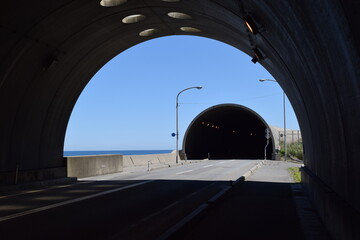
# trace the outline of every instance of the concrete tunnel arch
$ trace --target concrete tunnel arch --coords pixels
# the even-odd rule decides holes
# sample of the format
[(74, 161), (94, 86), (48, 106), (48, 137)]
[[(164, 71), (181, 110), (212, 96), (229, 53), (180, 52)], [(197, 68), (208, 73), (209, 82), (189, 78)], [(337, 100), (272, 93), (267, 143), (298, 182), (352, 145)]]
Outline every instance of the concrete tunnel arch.
[[(64, 139), (68, 121), (77, 99), (92, 76), (108, 61), (123, 51), (137, 44), (154, 38), (172, 35), (194, 35), (215, 39), (231, 45), (249, 55), (249, 61), (259, 62), (279, 83), (288, 97), (297, 116), (302, 134), (305, 152), (303, 182), (322, 218), (333, 236), (341, 236), (337, 239), (359, 239), (360, 211), (360, 130), (359, 126), (360, 112), (360, 27), (360, 2), (354, 0), (280, 1), (228, 0), (135, 0), (129, 1), (101, 0), (84, 0), (34, 1), (21, 0), (17, 1), (4, 1), (1, 8), (0, 21), (0, 107), (1, 111), (0, 126), (0, 184), (11, 184), (16, 174), (24, 181), (30, 181), (62, 177), (66, 176), (66, 163), (63, 158)], [(244, 20), (252, 18), (256, 31), (251, 32), (245, 27)], [(183, 18), (168, 14), (172, 12), (184, 13), (191, 17)], [(126, 18), (140, 15), (145, 17)]]
[(207, 158), (212, 159), (264, 159), (264, 151), (267, 141), (265, 137), (265, 130), (267, 127), (270, 131), (269, 145), (267, 146), (266, 159), (273, 159), (275, 150), (274, 138), (271, 129), (262, 117), (254, 111), (244, 106), (236, 104), (220, 104), (209, 108), (198, 114), (190, 124), (185, 133), (183, 143), (183, 152), (187, 159), (203, 159)]

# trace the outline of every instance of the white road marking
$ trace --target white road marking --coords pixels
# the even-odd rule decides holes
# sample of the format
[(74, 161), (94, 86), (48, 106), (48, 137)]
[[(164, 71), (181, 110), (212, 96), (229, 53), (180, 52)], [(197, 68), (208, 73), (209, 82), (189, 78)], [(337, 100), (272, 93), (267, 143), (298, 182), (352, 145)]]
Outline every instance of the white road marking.
[(213, 164), (209, 165), (208, 165), (201, 167), (204, 168), (205, 168), (213, 166)]
[(104, 195), (123, 190), (131, 188), (138, 186), (155, 181), (156, 180), (147, 180), (149, 181), (138, 182), (140, 183), (133, 184), (118, 188), (90, 195), (70, 200), (42, 207), (34, 209), (29, 210), (24, 212), (14, 214), (3, 217), (0, 217), (0, 222), (1, 222), (19, 217), (39, 212), (43, 211), (62, 206), (81, 201), (93, 198)]
[(135, 227), (141, 223), (142, 223), (162, 213), (179, 203), (179, 201), (176, 201), (166, 207), (157, 212), (154, 213), (146, 217), (145, 217), (138, 222), (139, 223), (133, 224), (131, 226), (132, 228)]
[(10, 198), (11, 197), (27, 194), (42, 192), (55, 189), (64, 188), (79, 185), (79, 184), (92, 183), (89, 181), (85, 181), (87, 182), (77, 182), (64, 185), (50, 187), (42, 189), (35, 190), (31, 190), (25, 191), (27, 190), (14, 194), (10, 195), (0, 196), (0, 199)]
[(157, 238), (156, 240), (165, 240), (169, 238), (169, 237), (180, 229), (188, 223), (195, 217), (209, 207), (209, 204), (202, 204), (196, 209), (180, 221), (174, 225), (164, 233)]
[(194, 170), (186, 170), (188, 171), (184, 171), (176, 173), (177, 175), (185, 173), (192, 172)]

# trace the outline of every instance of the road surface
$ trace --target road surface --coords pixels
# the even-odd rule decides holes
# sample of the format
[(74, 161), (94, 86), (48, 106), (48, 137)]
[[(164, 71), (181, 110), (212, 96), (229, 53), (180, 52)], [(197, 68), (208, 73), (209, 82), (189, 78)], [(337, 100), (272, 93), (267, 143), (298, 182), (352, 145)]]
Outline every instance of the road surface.
[(157, 239), (205, 202), (218, 194), (230, 185), (230, 181), (234, 181), (254, 166), (258, 164), (261, 160), (210, 160), (204, 162), (147, 172), (144, 168), (114, 174), (87, 178), (73, 184), (59, 185), (48, 188), (31, 189), (4, 193), (0, 195), (0, 227), (1, 239), (124, 239)]

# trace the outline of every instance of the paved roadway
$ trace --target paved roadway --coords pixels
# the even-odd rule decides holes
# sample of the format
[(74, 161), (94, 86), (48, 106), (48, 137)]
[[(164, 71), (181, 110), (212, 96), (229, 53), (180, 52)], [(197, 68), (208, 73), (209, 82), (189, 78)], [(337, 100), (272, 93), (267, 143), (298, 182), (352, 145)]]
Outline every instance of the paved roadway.
[(191, 240), (195, 239), (218, 240), (248, 239), (255, 240), (273, 239), (280, 240), (302, 240), (306, 239), (321, 240), (328, 240), (330, 239), (315, 210), (311, 205), (302, 189), (301, 184), (294, 183), (288, 171), (288, 167), (299, 167), (302, 165), (289, 162), (277, 161), (265, 161), (265, 163), (259, 168), (241, 184), (237, 185), (220, 201), (213, 205), (197, 219), (170, 238), (172, 240)]
[(0, 239), (7, 239), (136, 239), (156, 239), (196, 209), (202, 204), (229, 186), (229, 180), (234, 181), (254, 166), (261, 160), (211, 160), (205, 162), (147, 172), (145, 168), (134, 168), (121, 173), (83, 179), (76, 184), (59, 185), (44, 189), (31, 189), (4, 193), (0, 195)]

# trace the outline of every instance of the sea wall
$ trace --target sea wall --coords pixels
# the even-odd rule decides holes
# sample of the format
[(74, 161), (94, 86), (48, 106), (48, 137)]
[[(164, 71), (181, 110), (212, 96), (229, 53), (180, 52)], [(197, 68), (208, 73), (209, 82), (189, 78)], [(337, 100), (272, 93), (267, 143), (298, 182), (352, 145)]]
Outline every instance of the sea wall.
[(120, 172), (123, 170), (123, 155), (95, 155), (93, 156), (79, 156), (67, 157), (67, 171), (68, 177), (76, 177), (80, 178), (94, 176)]
[(139, 155), (124, 155), (123, 158), (123, 166), (124, 168), (131, 167), (140, 166), (144, 166), (148, 164), (149, 161), (151, 165), (152, 164), (170, 164), (175, 163), (176, 159), (175, 160), (176, 156), (175, 152), (171, 152), (173, 153), (163, 154), (159, 154)]
[(175, 152), (165, 154), (159, 154), (137, 155), (104, 155), (82, 156), (72, 156), (66, 157), (67, 161), (67, 177), (75, 177), (82, 178), (87, 177), (107, 174), (119, 172), (123, 172), (123, 168), (145, 166), (149, 164), (153, 165), (166, 164), (174, 164), (176, 161), (176, 157)]

